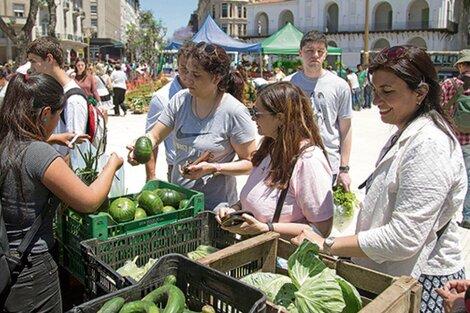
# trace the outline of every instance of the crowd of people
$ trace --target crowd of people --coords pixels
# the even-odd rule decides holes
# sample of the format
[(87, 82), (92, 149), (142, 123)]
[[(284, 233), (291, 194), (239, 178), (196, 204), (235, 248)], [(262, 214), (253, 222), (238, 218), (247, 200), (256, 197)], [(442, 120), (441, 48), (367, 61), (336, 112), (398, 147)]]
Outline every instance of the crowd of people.
[[(296, 244), (308, 239), (318, 245), (323, 253), (351, 259), (356, 264), (394, 276), (409, 275), (423, 285), (421, 312), (448, 312), (463, 299), (469, 282), (465, 281), (464, 263), (460, 247), (457, 213), (463, 211), (462, 227), (470, 227), (470, 200), (467, 194), (470, 163), (469, 134), (454, 123), (455, 100), (461, 92), (470, 93), (470, 51), (463, 51), (456, 65), (462, 75), (439, 83), (432, 62), (423, 49), (405, 45), (386, 48), (376, 55), (366, 70), (358, 65), (356, 74), (349, 70), (347, 81), (323, 67), (327, 54), (327, 37), (320, 32), (310, 31), (303, 36), (298, 50), (303, 69), (286, 77), (280, 70), (276, 72), (277, 82), (261, 87), (251, 108), (244, 104), (246, 77), (242, 70), (232, 68), (226, 51), (220, 46), (209, 43), (186, 43), (177, 54), (178, 72), (170, 83), (153, 94), (144, 131), (154, 147), (153, 157), (145, 166), (147, 180), (155, 180), (155, 165), (158, 147), (164, 141), (168, 168), (168, 180), (176, 185), (204, 192), (206, 209), (216, 211), (217, 221), (232, 233), (252, 235), (273, 231)], [(68, 90), (78, 87), (95, 99), (103, 112), (114, 108), (116, 114), (125, 113), (126, 73), (117, 65), (110, 74), (101, 63), (93, 67), (80, 60), (76, 61), (73, 79), (63, 68), (63, 51), (55, 38), (41, 37), (32, 42), (27, 51), (32, 73), (11, 73), (0, 113), (0, 183), (2, 230), (8, 234), (8, 242), (1, 242), (2, 251), (15, 251), (38, 216), (45, 210), (47, 215), (21, 264), (11, 275), (11, 282), (1, 294), (0, 303), (6, 312), (61, 312), (61, 299), (57, 268), (51, 252), (53, 246), (51, 198), (57, 197), (78, 212), (94, 212), (107, 197), (115, 171), (122, 167), (123, 159), (113, 153), (96, 181), (89, 186), (80, 181), (67, 162), (71, 139), (77, 134), (86, 134), (86, 100), (78, 95), (66, 96)], [(334, 210), (333, 187), (341, 186), (347, 191), (351, 190), (349, 167), (352, 143), (352, 111), (370, 107), (371, 103), (378, 107), (382, 122), (396, 127), (396, 131), (384, 145), (373, 172), (362, 185), (366, 195), (359, 213), (355, 236), (330, 237)], [(235, 225), (224, 225), (224, 220), (238, 211), (245, 221)], [(236, 175), (250, 175), (238, 196)], [(134, 146), (129, 144), (128, 162), (135, 166)], [(88, 135), (80, 135), (79, 142), (87, 140)], [(262, 137), (258, 145), (256, 132)]]

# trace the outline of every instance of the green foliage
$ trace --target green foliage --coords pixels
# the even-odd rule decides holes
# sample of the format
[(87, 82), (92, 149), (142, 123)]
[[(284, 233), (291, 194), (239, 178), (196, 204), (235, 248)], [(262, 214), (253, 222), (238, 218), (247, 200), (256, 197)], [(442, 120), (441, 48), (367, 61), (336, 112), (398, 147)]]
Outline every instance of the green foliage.
[(335, 205), (343, 206), (345, 210), (344, 215), (349, 216), (353, 216), (354, 212), (354, 208), (358, 207), (359, 206), (359, 202), (356, 197), (354, 193), (350, 192), (345, 192), (343, 187), (341, 186), (336, 186), (333, 191), (334, 201)]
[(283, 72), (288, 74), (296, 72), (298, 67), (302, 65), (302, 61), (299, 59), (295, 60), (291, 60), (281, 59), (273, 62), (273, 64), (272, 64), (274, 68), (279, 67)]

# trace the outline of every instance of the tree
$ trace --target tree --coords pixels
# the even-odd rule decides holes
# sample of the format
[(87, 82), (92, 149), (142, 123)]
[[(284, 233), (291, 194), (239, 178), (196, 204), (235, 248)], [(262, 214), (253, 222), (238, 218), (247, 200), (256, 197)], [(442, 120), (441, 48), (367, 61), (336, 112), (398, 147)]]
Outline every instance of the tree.
[(15, 30), (14, 25), (16, 22), (15, 18), (11, 17), (9, 21), (4, 20), (5, 17), (0, 17), (0, 28), (3, 32), (13, 43), (17, 48), (17, 53), (15, 57), (15, 61), (17, 65), (22, 64), (26, 57), (26, 50), (28, 46), (32, 40), (32, 30), (36, 23), (36, 18), (39, 6), (39, 1), (35, 0), (30, 0), (28, 16), (27, 17), (26, 22), (23, 26), (19, 31)]
[(457, 37), (461, 40), (463, 41), (459, 42), (459, 47), (464, 48), (468, 46), (469, 46), (469, 28), (470, 6), (470, 0), (460, 0), (456, 2), (456, 6), (455, 9), (459, 9), (460, 15), (459, 13), (458, 27)]
[(56, 37), (56, 33), (55, 31), (57, 19), (56, 10), (57, 12), (57, 7), (55, 1), (56, 0), (46, 0), (47, 2), (48, 9), (49, 15), (48, 34), (48, 36), (55, 37)]
[(139, 28), (133, 24), (129, 25), (126, 32), (128, 36), (128, 46), (131, 52), (131, 58), (132, 60), (133, 51), (138, 50), (139, 61), (146, 63), (152, 72), (157, 61), (157, 58), (163, 50), (163, 39), (166, 34), (166, 29), (162, 24), (161, 20), (156, 21), (150, 11), (144, 11), (139, 18)]

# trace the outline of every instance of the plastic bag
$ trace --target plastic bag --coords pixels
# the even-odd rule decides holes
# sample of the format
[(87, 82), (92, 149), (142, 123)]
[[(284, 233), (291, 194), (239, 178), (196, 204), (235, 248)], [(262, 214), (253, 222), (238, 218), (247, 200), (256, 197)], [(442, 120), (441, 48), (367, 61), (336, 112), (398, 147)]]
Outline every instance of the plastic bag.
[[(90, 153), (94, 156), (96, 156), (96, 148), (87, 141), (86, 141), (79, 145), (75, 145), (75, 148), (70, 150), (70, 157), (72, 169), (77, 173), (77, 169), (82, 169), (86, 167), (85, 161), (82, 156), (82, 154)], [(120, 166), (122, 167), (117, 171), (115, 173), (110, 191), (108, 195), (109, 198), (119, 197), (125, 194), (125, 179), (124, 166)], [(96, 171), (100, 173), (107, 162), (110, 155), (104, 154), (100, 156), (96, 165)]]

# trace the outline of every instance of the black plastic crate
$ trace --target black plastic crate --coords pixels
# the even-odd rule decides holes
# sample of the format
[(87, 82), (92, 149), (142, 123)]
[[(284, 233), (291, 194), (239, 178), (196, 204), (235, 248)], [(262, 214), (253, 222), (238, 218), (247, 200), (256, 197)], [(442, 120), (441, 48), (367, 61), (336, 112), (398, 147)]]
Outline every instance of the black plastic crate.
[[(200, 213), (193, 218), (177, 222), (153, 229), (104, 240), (91, 239), (81, 242), (82, 256), (85, 261), (86, 277), (85, 281), (87, 297), (89, 299), (118, 290), (136, 283), (132, 278), (122, 276), (115, 271), (125, 264), (126, 260), (132, 260), (138, 255), (137, 266), (144, 266), (150, 258), (158, 258), (171, 253), (185, 254), (195, 250), (200, 245), (209, 245), (221, 249), (225, 248), (247, 238), (229, 232), (222, 229), (215, 219), (215, 213), (206, 211)], [(232, 270), (227, 274), (233, 277), (242, 277), (261, 268), (263, 260), (256, 260), (239, 268)]]
[[(119, 296), (124, 298), (126, 302), (139, 300), (149, 293), (163, 284), (163, 281), (167, 275), (172, 275), (176, 276), (177, 286), (184, 292), (186, 299), (186, 304), (190, 310), (200, 311), (203, 305), (207, 304), (212, 305), (217, 312), (238, 313), (238, 312), (255, 313), (263, 313), (266, 311), (265, 296), (261, 291), (225, 274), (193, 261), (179, 254), (169, 254), (159, 259), (148, 274), (137, 285), (131, 286), (88, 302), (74, 308), (67, 312), (74, 313), (94, 313), (98, 311), (104, 303), (114, 297)], [(162, 307), (162, 303), (158, 303), (159, 307)]]

